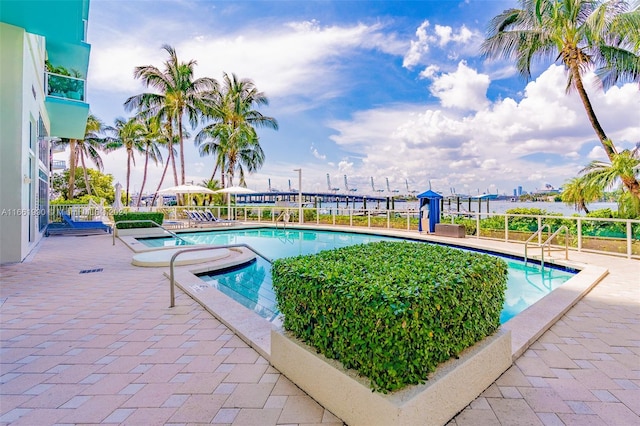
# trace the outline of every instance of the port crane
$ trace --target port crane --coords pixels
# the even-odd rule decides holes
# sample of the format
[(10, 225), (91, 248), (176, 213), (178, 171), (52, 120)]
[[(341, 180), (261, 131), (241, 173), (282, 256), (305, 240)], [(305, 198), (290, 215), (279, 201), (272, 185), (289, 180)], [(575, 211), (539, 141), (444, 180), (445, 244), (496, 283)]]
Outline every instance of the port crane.
[(391, 191), (388, 178), (387, 176), (386, 181), (387, 191), (390, 193), (397, 193), (400, 191), (396, 189), (392, 190)]
[(331, 192), (335, 193), (339, 191), (339, 188), (336, 187), (332, 187), (331, 185), (330, 176), (328, 172), (327, 174), (327, 183), (328, 191)]
[(279, 190), (274, 188), (272, 188), (271, 184), (271, 180), (272, 179), (268, 178), (268, 191), (271, 192), (279, 192)]
[(384, 189), (375, 189), (374, 182), (374, 180), (372, 176), (371, 175), (370, 181), (371, 179), (371, 184), (372, 190), (374, 193), (377, 192), (379, 193), (384, 192)]
[(347, 175), (345, 173), (344, 177), (344, 181), (345, 189), (347, 192), (356, 192), (357, 190), (357, 188), (349, 188), (347, 179)]
[(418, 192), (416, 190), (410, 191), (408, 183), (408, 181), (409, 180), (405, 179), (405, 183), (408, 195), (409, 194), (414, 194)]

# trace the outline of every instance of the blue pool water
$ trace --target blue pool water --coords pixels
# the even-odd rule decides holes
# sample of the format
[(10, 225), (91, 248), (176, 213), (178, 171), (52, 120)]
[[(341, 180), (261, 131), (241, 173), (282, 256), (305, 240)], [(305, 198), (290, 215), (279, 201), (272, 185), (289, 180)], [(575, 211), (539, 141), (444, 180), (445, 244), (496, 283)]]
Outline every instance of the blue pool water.
[[(239, 230), (226, 230), (180, 234), (181, 238), (191, 244), (203, 244), (222, 245), (243, 243), (249, 245), (260, 253), (273, 259), (316, 253), (323, 250), (358, 244), (387, 240), (400, 240), (396, 238), (365, 234), (309, 230), (261, 228)], [(271, 280), (270, 263), (258, 256), (255, 261), (240, 267), (199, 276), (203, 280), (243, 305), (270, 320), (276, 317), (278, 313)], [(525, 265), (521, 260), (503, 257), (508, 265), (508, 285), (505, 302), (501, 316), (501, 323), (505, 322), (543, 297), (572, 277), (573, 272), (546, 266), (542, 271), (539, 265), (531, 264)], [(150, 247), (162, 247), (186, 244), (174, 238), (147, 238), (138, 240)]]

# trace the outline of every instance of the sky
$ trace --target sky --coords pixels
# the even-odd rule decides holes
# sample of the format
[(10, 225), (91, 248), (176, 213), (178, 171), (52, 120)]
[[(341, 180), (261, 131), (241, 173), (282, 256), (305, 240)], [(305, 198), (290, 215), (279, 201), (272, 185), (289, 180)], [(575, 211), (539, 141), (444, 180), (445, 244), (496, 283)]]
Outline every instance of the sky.
[[(196, 60), (195, 77), (212, 77), (221, 81), (224, 72), (252, 80), (270, 101), (259, 111), (278, 120), (279, 130), (259, 129), (258, 133), (266, 158), (263, 168), (247, 177), (247, 186), (257, 191), (272, 189), (287, 190), (298, 185), (297, 169), (301, 169), (303, 191), (328, 192), (327, 173), (333, 187), (345, 191), (345, 175), (348, 187), (362, 194), (373, 194), (372, 177), (376, 194), (422, 192), (430, 188), (447, 195), (454, 191), (461, 194), (494, 193), (511, 195), (518, 186), (529, 192), (549, 186), (559, 188), (592, 160), (607, 160), (576, 93), (565, 93), (566, 75), (564, 68), (552, 63), (536, 64), (529, 82), (519, 76), (510, 61), (486, 61), (479, 52), (490, 19), (505, 9), (518, 6), (515, 1), (289, 1), (91, 0), (88, 33), (91, 50), (87, 97), (92, 112), (109, 126), (118, 117), (129, 117), (122, 104), (130, 96), (150, 91), (132, 76), (134, 67), (144, 65), (162, 66), (168, 55), (161, 47), (165, 43), (175, 47), (180, 61)], [(640, 95), (636, 84), (621, 85), (602, 91), (591, 74), (586, 76), (586, 87), (603, 128), (621, 150), (640, 142)], [(192, 139), (185, 142), (186, 180), (198, 184), (212, 176), (214, 157), (200, 157)], [(104, 156), (104, 170), (124, 185), (126, 177), (126, 153), (116, 152)], [(131, 193), (140, 191), (144, 159), (139, 156), (131, 175)], [(160, 181), (162, 167), (150, 167), (147, 192), (152, 192)], [(162, 186), (174, 185), (171, 177)], [(188, 130), (193, 137), (198, 127)]]

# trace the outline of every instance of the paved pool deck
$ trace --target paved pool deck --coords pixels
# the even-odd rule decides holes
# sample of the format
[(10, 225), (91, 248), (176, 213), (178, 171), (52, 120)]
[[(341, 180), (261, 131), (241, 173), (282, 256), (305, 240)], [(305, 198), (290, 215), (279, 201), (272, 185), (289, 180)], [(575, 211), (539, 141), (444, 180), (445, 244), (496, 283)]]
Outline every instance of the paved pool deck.
[[(0, 425), (130, 424), (143, 425), (231, 424), (236, 425), (338, 425), (343, 423), (269, 365), (265, 359), (180, 289), (176, 290), (176, 308), (169, 308), (169, 287), (164, 268), (142, 268), (131, 265), (132, 253), (120, 240), (113, 247), (111, 236), (46, 237), (23, 263), (0, 266)], [(610, 273), (590, 292), (524, 352), (498, 380), (452, 420), (448, 425), (640, 425), (640, 262), (619, 257), (571, 252), (571, 259), (608, 268)], [(522, 251), (524, 246), (493, 241), (473, 240), (476, 244)]]

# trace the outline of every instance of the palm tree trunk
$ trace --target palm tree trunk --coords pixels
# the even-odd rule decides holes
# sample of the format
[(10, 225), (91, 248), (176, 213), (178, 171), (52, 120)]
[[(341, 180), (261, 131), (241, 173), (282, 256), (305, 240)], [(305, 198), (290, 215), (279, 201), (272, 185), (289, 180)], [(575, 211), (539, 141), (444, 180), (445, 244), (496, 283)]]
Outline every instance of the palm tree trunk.
[(79, 157), (80, 155), (81, 162), (83, 169), (83, 174), (85, 182), (85, 186), (87, 190), (87, 194), (90, 196), (92, 195), (91, 192), (90, 184), (88, 175), (84, 158), (84, 154), (81, 152), (79, 152)]
[(210, 179), (211, 180), (213, 181), (215, 179), (215, 175), (217, 171), (218, 167), (218, 163), (216, 162), (214, 167), (212, 175)]
[(69, 175), (68, 188), (67, 199), (70, 200), (74, 198), (75, 186), (75, 178), (77, 157), (76, 146), (76, 139), (70, 139), (69, 142), (70, 151), (69, 162)]
[(167, 159), (160, 181), (154, 195), (154, 197), (152, 201), (152, 205), (154, 205), (156, 201), (158, 191), (159, 191), (162, 185), (167, 171), (169, 166), (169, 159)]
[(184, 151), (183, 140), (182, 117), (182, 111), (180, 111), (178, 117), (179, 135), (180, 157), (181, 181), (180, 183), (184, 185), (185, 183), (185, 170)]
[(570, 71), (572, 74), (576, 89), (586, 110), (587, 116), (601, 143), (610, 161), (612, 161), (617, 152), (615, 148), (606, 135), (604, 130), (601, 126), (596, 116), (583, 84), (578, 65), (575, 62), (570, 65)]
[[(143, 178), (141, 186), (140, 193), (141, 194), (143, 193), (144, 187), (146, 182), (148, 165), (149, 155), (148, 146), (145, 152), (145, 160)], [(136, 205), (137, 209), (140, 205), (140, 203), (141, 197), (138, 197), (138, 199)]]
[[(612, 162), (618, 153), (614, 145), (606, 135), (597, 118), (594, 111), (583, 84), (578, 65), (575, 62), (570, 65), (570, 71), (572, 74), (576, 88), (584, 106), (589, 120), (599, 139), (610, 161)], [(637, 179), (631, 176), (621, 177), (623, 184), (634, 196), (640, 199), (640, 184)]]
[(127, 164), (126, 185), (126, 205), (128, 208), (129, 204), (129, 192), (130, 176), (130, 172), (131, 154), (129, 151), (127, 154)]

